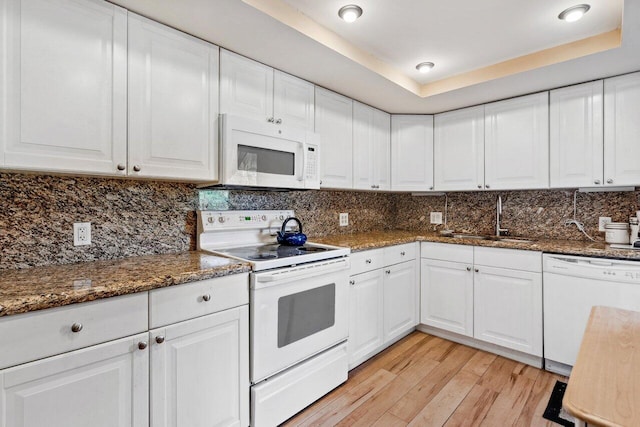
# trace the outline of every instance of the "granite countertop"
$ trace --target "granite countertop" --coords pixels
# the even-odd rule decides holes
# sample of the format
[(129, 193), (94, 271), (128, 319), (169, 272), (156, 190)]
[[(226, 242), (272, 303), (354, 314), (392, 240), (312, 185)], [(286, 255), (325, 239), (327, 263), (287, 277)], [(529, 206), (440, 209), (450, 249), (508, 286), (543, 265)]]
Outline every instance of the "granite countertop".
[(528, 250), (559, 254), (585, 256), (612, 258), (630, 260), (640, 260), (640, 250), (624, 249), (615, 249), (602, 242), (593, 242), (566, 240), (536, 239), (530, 243), (524, 242), (513, 242), (457, 238), (443, 236), (439, 234), (396, 230), (389, 231), (378, 231), (366, 233), (333, 235), (310, 239), (314, 242), (338, 246), (350, 247), (353, 252), (418, 241), (445, 243), (500, 248)]
[(0, 317), (127, 294), (250, 271), (250, 265), (239, 261), (198, 252), (186, 252), (175, 254), (152, 255), (105, 261), (99, 261), (11, 270), (0, 270)]

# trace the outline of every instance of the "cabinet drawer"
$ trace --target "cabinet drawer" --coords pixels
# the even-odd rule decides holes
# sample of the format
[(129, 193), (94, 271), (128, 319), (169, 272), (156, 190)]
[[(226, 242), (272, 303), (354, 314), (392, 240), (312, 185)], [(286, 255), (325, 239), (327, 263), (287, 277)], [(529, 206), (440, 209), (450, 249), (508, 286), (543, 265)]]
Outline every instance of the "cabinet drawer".
[(473, 264), (474, 260), (474, 253), (473, 246), (443, 243), (422, 242), (421, 247), (421, 257), (425, 258), (469, 264)]
[(395, 264), (406, 261), (413, 260), (416, 258), (416, 243), (408, 243), (410, 244), (397, 245), (384, 248), (384, 265), (387, 266)]
[(517, 270), (536, 272), (542, 272), (542, 253), (540, 252), (523, 250), (481, 247), (474, 247), (474, 255), (475, 265), (479, 265)]
[(351, 253), (350, 257), (351, 265), (350, 275), (354, 275), (373, 270), (381, 268), (384, 266), (384, 249), (375, 249), (355, 253)]
[(194, 318), (246, 304), (249, 302), (249, 281), (247, 273), (243, 273), (170, 287), (149, 291), (149, 317), (150, 329)]
[[(143, 332), (148, 329), (148, 297), (147, 292), (140, 293), (73, 305), (12, 316), (0, 320), (0, 336), (3, 342), (12, 344), (0, 346), (0, 369), (97, 344)], [(75, 332), (71, 331), (74, 325), (81, 330)]]

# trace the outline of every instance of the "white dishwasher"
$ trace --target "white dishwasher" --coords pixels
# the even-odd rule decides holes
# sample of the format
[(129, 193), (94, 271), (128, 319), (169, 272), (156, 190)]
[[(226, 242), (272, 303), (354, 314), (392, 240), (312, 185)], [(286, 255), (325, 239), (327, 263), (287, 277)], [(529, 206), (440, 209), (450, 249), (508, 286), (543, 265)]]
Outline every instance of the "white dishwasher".
[(640, 311), (640, 262), (587, 257), (544, 254), (543, 261), (544, 348), (545, 369), (567, 376), (575, 362), (586, 325), (592, 307), (598, 305)]

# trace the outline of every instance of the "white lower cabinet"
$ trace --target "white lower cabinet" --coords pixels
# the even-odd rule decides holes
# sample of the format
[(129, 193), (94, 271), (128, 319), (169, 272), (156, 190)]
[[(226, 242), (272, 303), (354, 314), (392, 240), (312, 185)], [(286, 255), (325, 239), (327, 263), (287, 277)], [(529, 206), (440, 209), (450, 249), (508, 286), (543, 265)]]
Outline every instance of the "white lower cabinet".
[(147, 334), (145, 333), (28, 363), (0, 371), (1, 396), (0, 405), (0, 427), (7, 427), (128, 427), (139, 427), (148, 426), (149, 369), (149, 354), (147, 346)]
[(421, 264), (421, 323), (467, 336), (473, 337), (474, 286), (473, 275), (471, 264), (427, 259), (422, 259)]
[(249, 415), (248, 307), (243, 306), (150, 331), (151, 355), (151, 425), (155, 427), (249, 426)]
[(421, 278), (421, 324), (473, 338), (536, 357), (542, 357), (542, 261), (541, 252), (436, 243), (422, 243)]
[(474, 336), (478, 339), (532, 355), (542, 356), (542, 278), (541, 273), (480, 266), (476, 268), (474, 280)]
[(354, 366), (364, 361), (383, 344), (383, 275), (382, 270), (376, 270), (352, 276), (350, 282), (351, 286), (349, 295), (350, 303), (349, 339), (348, 341), (350, 366)]
[(418, 282), (416, 260), (416, 243), (411, 243), (355, 253), (351, 257), (350, 315), (348, 348), (350, 369), (363, 362), (392, 343), (398, 338), (413, 330), (418, 322)]

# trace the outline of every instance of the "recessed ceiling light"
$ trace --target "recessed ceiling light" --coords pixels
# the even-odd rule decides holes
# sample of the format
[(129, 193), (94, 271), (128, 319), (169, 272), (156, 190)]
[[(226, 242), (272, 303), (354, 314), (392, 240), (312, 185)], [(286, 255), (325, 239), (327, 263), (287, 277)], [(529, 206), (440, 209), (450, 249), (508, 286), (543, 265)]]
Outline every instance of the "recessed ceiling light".
[(580, 4), (566, 9), (559, 14), (558, 18), (567, 22), (574, 22), (582, 18), (590, 9), (590, 5), (586, 4)]
[(338, 11), (338, 15), (345, 21), (349, 23), (353, 22), (361, 16), (363, 12), (362, 8), (356, 5), (345, 5)]
[(427, 73), (436, 65), (432, 62), (423, 62), (416, 65), (416, 69), (421, 73)]

